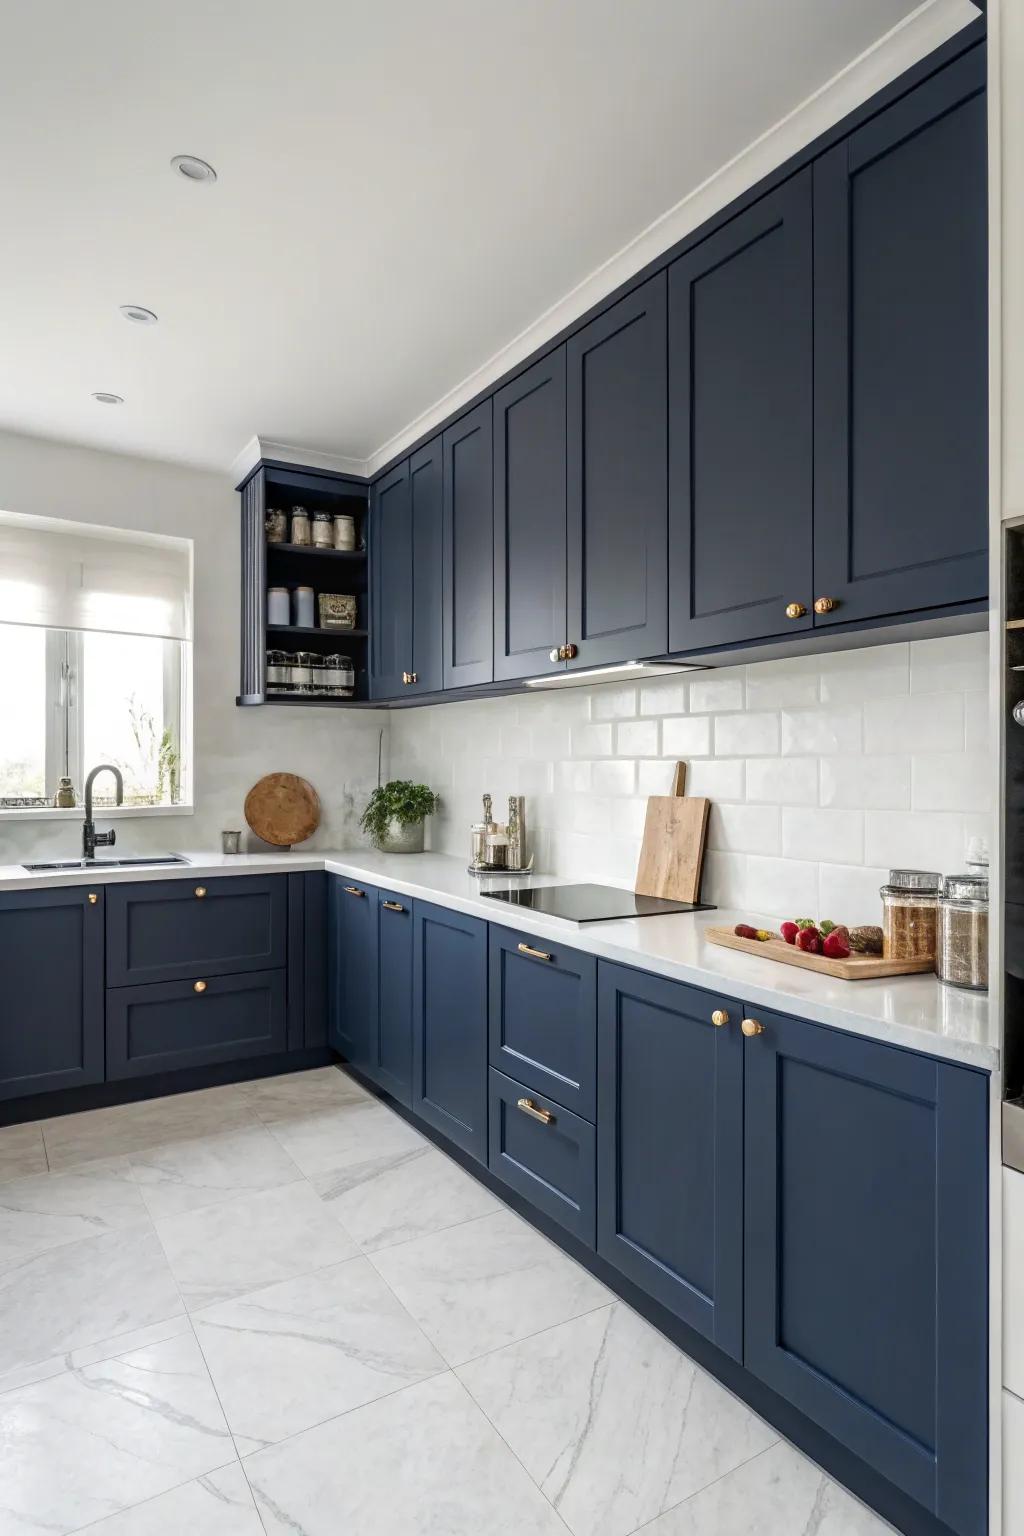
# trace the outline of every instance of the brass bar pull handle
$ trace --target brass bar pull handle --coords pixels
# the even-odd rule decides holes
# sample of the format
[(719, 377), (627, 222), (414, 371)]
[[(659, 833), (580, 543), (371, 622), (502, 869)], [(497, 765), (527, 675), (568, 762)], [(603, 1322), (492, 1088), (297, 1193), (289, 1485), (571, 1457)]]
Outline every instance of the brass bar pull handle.
[(550, 962), (553, 960), (552, 954), (537, 949), (525, 943), (518, 943), (518, 950), (519, 953), (538, 960)]
[(402, 913), (406, 910), (401, 903), (388, 900), (383, 900), (382, 905), (386, 910)]
[(524, 1113), (546, 1125), (554, 1124), (556, 1117), (551, 1111), (539, 1108), (530, 1098), (519, 1098), (517, 1102), (517, 1108)]
[(355, 886), (345, 886), (344, 889), (346, 893), (356, 897), (365, 897), (365, 891)]
[(203, 899), (207, 894), (207, 888), (204, 886), (196, 886), (194, 893), (196, 898)]
[(193, 986), (194, 993), (201, 994), (207, 990), (207, 982), (204, 980), (197, 980)]

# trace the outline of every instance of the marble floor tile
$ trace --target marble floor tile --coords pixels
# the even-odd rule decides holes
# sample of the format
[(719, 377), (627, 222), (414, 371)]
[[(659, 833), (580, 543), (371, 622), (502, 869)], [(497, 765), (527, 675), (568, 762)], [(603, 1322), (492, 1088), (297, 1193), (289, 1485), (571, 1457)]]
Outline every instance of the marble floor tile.
[(334, 1208), (345, 1227), (364, 1250), (376, 1250), (427, 1235), (503, 1209), (501, 1203), (482, 1185), (441, 1152), (425, 1143), (372, 1161), (358, 1163), (312, 1180), (320, 1196)]
[(256, 1123), (256, 1117), (237, 1085), (219, 1087), (104, 1108), (42, 1121), (43, 1136), (51, 1172), (90, 1160), (133, 1153), (169, 1142), (185, 1140), (222, 1132), (241, 1125)]
[(179, 1292), (156, 1234), (148, 1222), (46, 1251), (10, 1264), (0, 1275), (0, 1372), (37, 1361), (181, 1315), (183, 1309)]
[(184, 1301), (190, 1312), (356, 1256), (360, 1252), (343, 1227), (306, 1181), (264, 1191), (179, 1215), (157, 1219), (157, 1230)]
[(423, 1136), (400, 1117), (373, 1099), (364, 1099), (284, 1120), (269, 1122), (269, 1128), (304, 1174), (310, 1178), (320, 1178), (360, 1164), (370, 1168), (377, 1162), (429, 1144)]
[(358, 1258), (194, 1314), (193, 1324), (241, 1456), (445, 1370), (445, 1364), (366, 1258)]
[(47, 1172), (48, 1166), (40, 1122), (33, 1122), (0, 1128), (0, 1182)]
[(195, 1338), (184, 1336), (119, 1358), (75, 1370), (0, 1397), (0, 1442), (5, 1450), (0, 1515), (0, 1534), (8, 1536), (31, 1532), (69, 1533), (235, 1460), (231, 1438)]
[(564, 1525), (458, 1382), (449, 1374), (422, 1383), (326, 1423), (248, 1458), (245, 1466), (268, 1536), (473, 1536), (565, 1536)]
[(616, 1303), (471, 1362), (457, 1374), (576, 1536), (624, 1536), (775, 1443), (778, 1437), (762, 1420), (622, 1303)]
[(0, 1272), (14, 1261), (45, 1250), (147, 1221), (147, 1211), (124, 1158), (83, 1165), (65, 1173), (41, 1174), (0, 1184)]
[(332, 1066), (267, 1078), (241, 1085), (248, 1103), (262, 1121), (284, 1120), (318, 1111), (329, 1110), (345, 1103), (374, 1102), (368, 1091), (347, 1074)]
[(174, 1141), (130, 1156), (130, 1166), (149, 1212), (154, 1217), (169, 1216), (214, 1205), (237, 1196), (283, 1186), (301, 1180), (303, 1176), (277, 1140), (260, 1123), (185, 1141)]
[(506, 1210), (427, 1237), (372, 1253), (373, 1263), (448, 1362), (454, 1366), (597, 1308), (613, 1299), (607, 1289), (513, 1213)]
[(183, 1310), (175, 1317), (68, 1350), (56, 1355), (13, 1368), (0, 1374), (0, 1394), (57, 1375), (69, 1369), (76, 1369), (148, 1347), (183, 1334), (191, 1334), (192, 1330), (188, 1315)]
[(892, 1528), (827, 1476), (823, 1471), (788, 1444), (780, 1442), (644, 1527), (636, 1536), (893, 1536)]
[(176, 1488), (84, 1528), (81, 1536), (264, 1536), (264, 1528), (256, 1509), (242, 1466), (236, 1464), (223, 1467)]

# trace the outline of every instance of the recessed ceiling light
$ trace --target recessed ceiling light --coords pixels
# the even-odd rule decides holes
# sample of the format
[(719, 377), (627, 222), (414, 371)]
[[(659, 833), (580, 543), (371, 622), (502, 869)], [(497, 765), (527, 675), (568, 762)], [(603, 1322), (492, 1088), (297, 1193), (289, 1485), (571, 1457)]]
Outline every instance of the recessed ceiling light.
[(114, 393), (99, 391), (101, 392), (93, 392), (92, 397), (97, 402), (107, 405), (119, 405), (124, 403), (124, 398)]
[(200, 183), (214, 183), (217, 179), (217, 173), (211, 165), (198, 157), (187, 155), (178, 155), (173, 158), (171, 162), (172, 169), (189, 181)]
[(119, 311), (123, 317), (130, 321), (146, 325), (156, 324), (158, 319), (156, 313), (145, 307), (129, 304), (119, 306)]

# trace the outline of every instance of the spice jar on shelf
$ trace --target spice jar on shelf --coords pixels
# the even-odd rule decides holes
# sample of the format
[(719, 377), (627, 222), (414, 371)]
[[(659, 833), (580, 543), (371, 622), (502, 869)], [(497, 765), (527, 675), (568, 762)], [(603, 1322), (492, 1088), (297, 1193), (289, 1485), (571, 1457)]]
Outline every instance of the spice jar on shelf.
[(988, 985), (988, 881), (985, 875), (969, 873), (946, 877), (938, 905), (938, 921), (936, 970), (939, 980), (947, 984), (974, 990), (986, 990)]
[(314, 511), (312, 521), (312, 545), (318, 548), (332, 548), (334, 537), (334, 519), (332, 513), (324, 511)]
[(935, 960), (937, 937), (937, 905), (942, 876), (937, 872), (908, 869), (892, 869), (888, 884), (880, 889), (883, 907), (883, 955), (887, 960)]
[(309, 546), (311, 542), (311, 526), (309, 514), (306, 508), (294, 505), (291, 509), (290, 536), (290, 542), (294, 545)]

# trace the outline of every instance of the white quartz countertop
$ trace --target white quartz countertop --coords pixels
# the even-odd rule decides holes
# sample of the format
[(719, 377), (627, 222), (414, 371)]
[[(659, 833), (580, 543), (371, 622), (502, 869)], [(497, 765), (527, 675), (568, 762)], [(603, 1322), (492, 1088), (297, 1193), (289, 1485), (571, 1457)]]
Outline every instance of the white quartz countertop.
[(322, 869), (489, 920), (531, 936), (547, 938), (611, 960), (730, 996), (747, 1007), (789, 1012), (846, 1031), (989, 1070), (999, 1068), (998, 1035), (986, 995), (943, 986), (930, 974), (851, 983), (709, 944), (702, 935), (708, 926), (731, 926), (738, 921), (756, 921), (760, 914), (720, 909), (708, 912), (578, 924), (532, 913), (484, 898), (483, 890), (572, 883), (554, 876), (477, 878), (468, 874), (464, 860), (443, 854), (396, 855), (367, 850), (255, 853), (232, 856), (180, 849), (188, 865), (31, 872), (18, 865), (0, 865), (0, 891), (77, 885)]

